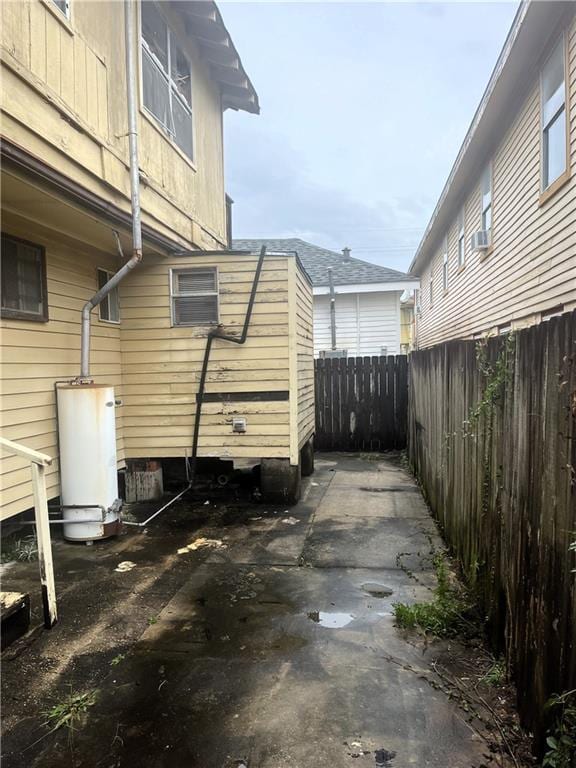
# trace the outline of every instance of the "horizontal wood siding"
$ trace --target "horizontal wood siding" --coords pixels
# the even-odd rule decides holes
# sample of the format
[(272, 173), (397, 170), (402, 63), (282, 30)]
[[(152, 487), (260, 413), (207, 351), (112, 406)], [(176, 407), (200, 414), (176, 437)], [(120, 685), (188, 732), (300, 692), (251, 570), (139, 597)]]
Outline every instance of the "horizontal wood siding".
[[(400, 292), (374, 292), (347, 294), (336, 292), (336, 331), (337, 349), (346, 349), (350, 356), (363, 355), (380, 355), (384, 346), (388, 354), (396, 354), (400, 352), (400, 311), (399, 304)], [(316, 357), (322, 351), (331, 350), (330, 298), (326, 295), (314, 296), (314, 347)]]
[[(123, 318), (121, 334), (124, 393), (124, 439), (127, 458), (158, 457), (180, 457), (190, 453), (199, 379), (207, 334), (207, 326), (171, 327), (169, 284), (169, 268), (218, 266), (220, 320), (226, 333), (241, 333), (258, 257), (217, 256), (200, 254), (193, 257), (147, 261), (123, 283), (121, 294)], [(289, 389), (290, 363), (288, 345), (289, 308), (288, 303), (288, 258), (271, 257), (264, 263), (247, 340), (243, 346), (217, 341), (213, 344), (205, 393), (282, 392)], [(289, 401), (241, 402), (241, 393), (236, 403), (205, 403), (203, 407), (199, 443), (199, 456), (270, 457), (288, 457), (290, 439)], [(232, 415), (247, 417), (247, 433), (238, 435), (232, 432)]]
[[(567, 31), (569, 46), (569, 67), (567, 78), (570, 94), (570, 155), (568, 161), (572, 171), (571, 179), (544, 204), (540, 205), (540, 100), (539, 83), (536, 79), (516, 118), (493, 154), (493, 250), (487, 255), (470, 252), (470, 237), (480, 227), (480, 179), (471, 179), (471, 191), (464, 201), (466, 255), (464, 269), (459, 269), (457, 255), (457, 223), (459, 211), (455, 209), (448, 233), (449, 255), (449, 284), (447, 293), (443, 291), (442, 276), (443, 253), (441, 244), (421, 275), (421, 312), (417, 317), (417, 342), (419, 347), (426, 347), (451, 338), (469, 338), (476, 334), (497, 331), (500, 325), (524, 326), (540, 320), (540, 315), (562, 304), (567, 312), (576, 307), (576, 139), (576, 21)], [(429, 283), (432, 274), (434, 302), (430, 303)]]
[[(485, 356), (492, 368), (500, 357), (505, 363), (506, 376), (498, 388), (495, 377), (478, 364), (476, 344), (472, 341), (453, 341), (413, 353), (410, 357), (409, 455), (430, 504), (454, 553), (462, 562), (464, 573), (481, 599), (495, 645), (506, 651), (507, 667), (516, 681), (523, 723), (537, 734), (540, 745), (546, 724), (544, 705), (549, 696), (576, 687), (576, 555), (568, 551), (576, 530), (576, 487), (573, 480), (576, 462), (576, 311), (517, 332), (513, 340), (489, 339)], [(483, 401), (477, 421), (472, 415)], [(489, 387), (496, 397), (488, 397)]]
[(312, 287), (303, 275), (300, 268), (296, 263), (295, 267), (296, 277), (296, 344), (297, 362), (296, 366), (298, 387), (298, 420), (298, 445), (299, 449), (307, 441), (314, 432), (315, 417), (314, 408), (314, 390), (313, 303)]
[[(21, 225), (7, 213), (3, 214), (3, 231), (43, 245), (46, 249), (49, 319), (46, 323), (6, 319), (0, 320), (1, 346), (1, 428), (3, 436), (54, 457), (56, 461), (46, 470), (48, 498), (59, 494), (57, 434), (54, 386), (56, 381), (76, 377), (80, 371), (80, 322), (82, 306), (97, 290), (97, 267), (114, 271), (119, 267), (116, 256), (95, 256), (36, 232), (31, 224)], [(92, 314), (92, 373), (96, 382), (115, 386), (117, 397), (123, 397), (121, 367), (120, 326), (99, 321), (97, 309)], [(30, 470), (26, 460), (13, 456), (1, 455), (0, 461), (2, 504), (1, 516), (5, 518), (30, 507), (33, 503)], [(123, 460), (123, 412), (120, 407), (117, 411), (117, 444), (119, 465)]]
[[(0, 47), (3, 88), (0, 99), (3, 113), (2, 135), (112, 203), (129, 210), (129, 183), (125, 67), (124, 4), (110, 0), (98, 2), (71, 2), (68, 20), (51, 0), (21, 0), (1, 3)], [(147, 181), (142, 190), (143, 220), (184, 245), (192, 242), (203, 248), (223, 247), (226, 243), (226, 230), (221, 96), (219, 85), (212, 79), (208, 63), (202, 59), (197, 45), (186, 33), (182, 16), (167, 3), (160, 4), (192, 66), (192, 83), (194, 162), (185, 157), (141, 103), (140, 55), (137, 68), (140, 164)], [(136, 37), (140, 42), (139, 3), (133, 3)]]

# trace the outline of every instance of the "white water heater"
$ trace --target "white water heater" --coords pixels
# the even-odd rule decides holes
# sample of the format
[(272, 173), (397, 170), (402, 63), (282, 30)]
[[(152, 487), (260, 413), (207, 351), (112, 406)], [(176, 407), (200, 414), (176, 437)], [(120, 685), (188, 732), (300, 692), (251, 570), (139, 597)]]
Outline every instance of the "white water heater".
[(61, 498), (63, 519), (67, 521), (63, 526), (64, 538), (73, 541), (91, 541), (114, 535), (120, 530), (117, 470), (114, 387), (91, 383), (62, 385), (57, 387)]

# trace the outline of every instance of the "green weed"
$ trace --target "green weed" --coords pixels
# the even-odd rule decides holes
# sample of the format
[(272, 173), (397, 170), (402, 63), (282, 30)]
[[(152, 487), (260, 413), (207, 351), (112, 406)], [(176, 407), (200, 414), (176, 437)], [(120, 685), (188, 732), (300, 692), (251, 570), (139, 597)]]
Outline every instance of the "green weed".
[(121, 663), (124, 659), (125, 658), (125, 654), (119, 654), (113, 658), (110, 663), (111, 666), (116, 666)]
[(150, 616), (148, 619), (148, 623), (149, 625), (153, 625), (157, 623), (158, 621), (158, 617), (156, 616)]
[(506, 681), (506, 668), (504, 660), (500, 659), (494, 663), (485, 675), (481, 679), (481, 681), (492, 687), (499, 687)]
[(36, 537), (32, 534), (21, 538), (9, 538), (3, 541), (0, 553), (0, 562), (5, 563), (17, 561), (26, 562), (37, 560), (38, 552)]
[(575, 768), (576, 764), (576, 689), (553, 695), (546, 704), (546, 710), (554, 712), (554, 720), (546, 740), (547, 749), (542, 764), (543, 768)]
[(72, 693), (43, 713), (47, 719), (46, 724), (51, 726), (51, 732), (64, 727), (70, 730), (74, 730), (78, 722), (87, 711), (89, 707), (93, 706), (96, 700), (96, 691), (92, 691), (84, 694), (74, 694)]
[(467, 594), (461, 585), (455, 586), (451, 584), (447, 565), (443, 555), (435, 555), (433, 562), (437, 580), (437, 585), (433, 592), (434, 598), (431, 602), (409, 604), (401, 603), (394, 603), (393, 607), (396, 624), (403, 629), (414, 630), (440, 637), (452, 637), (456, 635), (471, 636), (477, 634), (477, 629), (468, 617), (471, 607)]

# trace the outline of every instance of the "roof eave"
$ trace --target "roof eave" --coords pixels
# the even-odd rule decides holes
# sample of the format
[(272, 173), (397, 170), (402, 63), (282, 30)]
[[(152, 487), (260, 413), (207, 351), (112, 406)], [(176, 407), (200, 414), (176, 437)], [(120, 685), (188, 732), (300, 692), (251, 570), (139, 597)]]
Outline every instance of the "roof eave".
[(183, 14), (185, 21), (187, 34), (196, 42), (204, 59), (208, 63), (212, 78), (220, 85), (223, 109), (241, 110), (255, 114), (260, 114), (258, 95), (247, 74), (217, 6), (213, 0), (187, 0), (183, 2), (172, 0), (177, 10)]

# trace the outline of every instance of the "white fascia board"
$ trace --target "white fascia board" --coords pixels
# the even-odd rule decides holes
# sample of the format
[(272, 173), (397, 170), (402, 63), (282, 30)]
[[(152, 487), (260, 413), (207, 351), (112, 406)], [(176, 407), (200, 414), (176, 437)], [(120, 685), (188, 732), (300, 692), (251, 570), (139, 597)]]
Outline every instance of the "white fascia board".
[[(396, 282), (336, 285), (334, 288), (336, 294), (357, 293), (382, 292), (402, 292), (406, 290), (418, 289), (420, 284), (418, 279)], [(330, 286), (314, 286), (313, 291), (313, 295), (326, 295), (330, 293)]]

